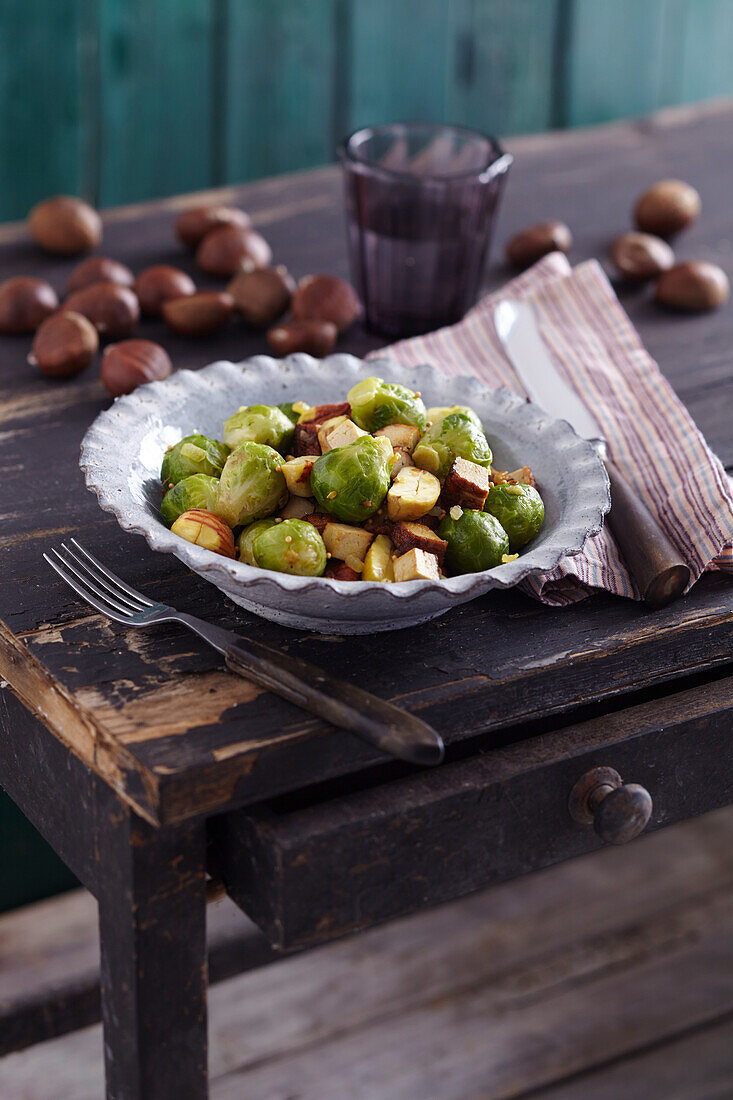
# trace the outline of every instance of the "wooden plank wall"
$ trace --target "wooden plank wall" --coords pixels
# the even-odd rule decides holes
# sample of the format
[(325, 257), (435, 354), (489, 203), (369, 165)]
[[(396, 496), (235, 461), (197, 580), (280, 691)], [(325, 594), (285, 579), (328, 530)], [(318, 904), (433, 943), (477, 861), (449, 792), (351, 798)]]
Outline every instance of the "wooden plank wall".
[(335, 143), (349, 129), (378, 119), (419, 117), (446, 119), (508, 135), (642, 114), (658, 107), (733, 93), (733, 6), (729, 0), (461, 0), (64, 0), (43, 4), (4, 0), (0, 13), (0, 220), (22, 217), (37, 199), (59, 190), (82, 194), (106, 206), (309, 167), (332, 160)]

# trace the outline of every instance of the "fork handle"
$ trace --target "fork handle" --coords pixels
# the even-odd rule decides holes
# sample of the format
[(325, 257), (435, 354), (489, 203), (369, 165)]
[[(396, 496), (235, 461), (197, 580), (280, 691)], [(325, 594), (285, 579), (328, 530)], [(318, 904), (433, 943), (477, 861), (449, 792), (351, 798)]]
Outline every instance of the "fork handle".
[(236, 643), (228, 645), (224, 652), (226, 663), (230, 670), (337, 726), (347, 730), (392, 756), (419, 765), (435, 765), (442, 761), (444, 753), (443, 739), (431, 726), (400, 708), (354, 685), (338, 680), (319, 668), (297, 657), (285, 654), (252, 640), (238, 639)]

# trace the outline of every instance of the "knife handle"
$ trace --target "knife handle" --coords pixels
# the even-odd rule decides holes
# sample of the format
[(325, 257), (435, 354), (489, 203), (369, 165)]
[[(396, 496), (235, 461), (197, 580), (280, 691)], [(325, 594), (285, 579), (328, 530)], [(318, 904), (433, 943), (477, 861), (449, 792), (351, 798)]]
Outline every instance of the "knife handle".
[(690, 570), (658, 523), (613, 462), (607, 459), (605, 463), (611, 486), (611, 510), (607, 521), (646, 604), (655, 609), (662, 608), (682, 595), (690, 580)]

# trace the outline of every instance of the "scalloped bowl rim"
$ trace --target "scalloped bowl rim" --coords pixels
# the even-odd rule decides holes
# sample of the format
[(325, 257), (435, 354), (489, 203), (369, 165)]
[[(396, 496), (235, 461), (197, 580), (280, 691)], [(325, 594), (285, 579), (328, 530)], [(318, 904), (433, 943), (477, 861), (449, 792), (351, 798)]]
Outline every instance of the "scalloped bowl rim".
[[(448, 376), (428, 363), (409, 368), (386, 357), (363, 360), (345, 353), (318, 360), (301, 353), (279, 360), (262, 354), (236, 363), (222, 359), (198, 370), (179, 370), (164, 380), (147, 383), (115, 401), (97, 416), (82, 440), (79, 464), (84, 473), (87, 487), (96, 494), (101, 509), (114, 515), (122, 529), (143, 535), (152, 550), (172, 553), (195, 571), (220, 586), (220, 581), (245, 589), (255, 583), (271, 585), (290, 596), (309, 591), (328, 589), (351, 602), (393, 601), (395, 605), (429, 591), (460, 597), (460, 603), (491, 588), (510, 588), (530, 576), (550, 572), (563, 558), (580, 554), (588, 538), (599, 532), (610, 506), (610, 490), (606, 470), (591, 443), (578, 436), (568, 422), (551, 417), (516, 393), (504, 388), (492, 389), (471, 375)], [(488, 570), (435, 581), (420, 580), (389, 584), (372, 581), (349, 582), (276, 573), (223, 557), (180, 538), (152, 516), (141, 502), (120, 506), (119, 494), (125, 489), (109, 477), (109, 465), (100, 459), (120, 414), (147, 415), (146, 404), (168, 406), (180, 388), (200, 387), (202, 383), (232, 381), (232, 371), (247, 380), (261, 380), (266, 391), (266, 374), (274, 374), (279, 382), (290, 372), (295, 387), (298, 374), (304, 370), (324, 380), (324, 401), (329, 397), (328, 375), (336, 373), (342, 390), (347, 390), (357, 378), (373, 372), (425, 391), (448, 387), (457, 389), (452, 403), (483, 404), (490, 399), (493, 413), (520, 419), (528, 430), (552, 432), (568, 451), (575, 468), (586, 472), (585, 495), (579, 497), (576, 522), (566, 519), (557, 534), (563, 537), (542, 540), (514, 561)]]

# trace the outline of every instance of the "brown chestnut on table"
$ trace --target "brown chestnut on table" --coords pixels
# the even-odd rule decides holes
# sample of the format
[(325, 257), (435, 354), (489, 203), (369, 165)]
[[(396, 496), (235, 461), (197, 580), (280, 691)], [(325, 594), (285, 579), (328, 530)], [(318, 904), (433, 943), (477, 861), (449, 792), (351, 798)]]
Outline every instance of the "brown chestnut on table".
[(139, 339), (132, 339), (109, 345), (103, 353), (101, 368), (101, 380), (108, 392), (114, 397), (130, 393), (142, 384), (168, 377), (173, 369), (170, 358), (164, 348), (151, 341)]
[(627, 280), (639, 282), (654, 278), (672, 267), (675, 259), (673, 251), (666, 241), (654, 235), (640, 232), (628, 232), (617, 238), (612, 244), (609, 255), (616, 268)]
[(725, 272), (717, 265), (704, 261), (692, 261), (678, 264), (662, 274), (657, 282), (655, 297), (659, 303), (672, 309), (685, 312), (704, 312), (712, 310), (724, 304), (729, 299), (729, 281)]
[(101, 335), (111, 338), (120, 338), (128, 336), (133, 332), (140, 318), (140, 309), (138, 299), (131, 288), (111, 282), (98, 282), (83, 288), (68, 296), (64, 303), (64, 308), (80, 313), (90, 320)]
[(163, 302), (162, 311), (163, 318), (174, 331), (185, 336), (201, 336), (209, 334), (223, 327), (230, 319), (234, 310), (234, 301), (230, 294), (220, 291), (202, 291), (192, 295)]
[(227, 288), (245, 322), (255, 327), (267, 327), (279, 319), (289, 306), (296, 284), (284, 266), (259, 268), (237, 274)]
[(193, 295), (196, 291), (196, 286), (192, 278), (185, 272), (175, 266), (160, 264), (146, 268), (138, 276), (134, 284), (134, 289), (139, 301), (142, 312), (150, 316), (160, 316), (164, 302), (177, 298)]
[(72, 271), (67, 284), (67, 293), (71, 294), (76, 291), (98, 282), (111, 282), (123, 286), (132, 287), (135, 280), (132, 271), (125, 265), (111, 258), (100, 256), (94, 256), (81, 261)]
[(530, 266), (546, 255), (554, 251), (569, 252), (573, 242), (571, 231), (565, 223), (558, 221), (549, 221), (531, 226), (514, 235), (506, 244), (505, 251), (507, 261), (516, 267), (525, 268)]
[(56, 196), (37, 204), (30, 212), (27, 223), (29, 232), (33, 240), (48, 252), (65, 255), (71, 255), (90, 251), (100, 243), (102, 236), (102, 224), (100, 216), (94, 208), (80, 199), (69, 196)]
[(234, 225), (245, 229), (250, 223), (249, 216), (243, 211), (237, 208), (224, 205), (208, 204), (195, 207), (184, 211), (178, 216), (175, 226), (175, 232), (180, 241), (188, 248), (195, 249), (209, 232), (224, 225)]
[(231, 276), (240, 270), (266, 266), (271, 263), (272, 255), (270, 247), (264, 238), (253, 230), (233, 225), (226, 225), (208, 232), (196, 250), (196, 263), (204, 271), (210, 274), (221, 276)]
[(691, 225), (698, 218), (701, 208), (701, 201), (698, 192), (690, 185), (680, 180), (670, 179), (660, 181), (640, 196), (635, 204), (633, 212), (635, 223), (640, 230), (664, 237), (669, 237)]
[(329, 353), (335, 345), (338, 334), (337, 326), (330, 321), (310, 320), (293, 320), (273, 327), (267, 333), (268, 344), (275, 355), (281, 357), (297, 352), (303, 352), (320, 359)]
[(0, 284), (0, 332), (9, 333), (25, 333), (35, 331), (42, 321), (58, 309), (58, 298), (52, 286), (44, 280), (27, 276), (16, 276)]
[(361, 316), (362, 310), (361, 302), (352, 286), (347, 282), (335, 276), (322, 274), (307, 275), (299, 281), (292, 298), (291, 309), (293, 319), (301, 321), (317, 321), (330, 322), (336, 326), (338, 332), (343, 332)]
[(46, 375), (54, 377), (69, 377), (80, 372), (91, 363), (98, 349), (99, 341), (97, 331), (91, 322), (81, 314), (64, 310), (50, 316), (41, 324), (36, 332), (28, 362), (37, 367)]

